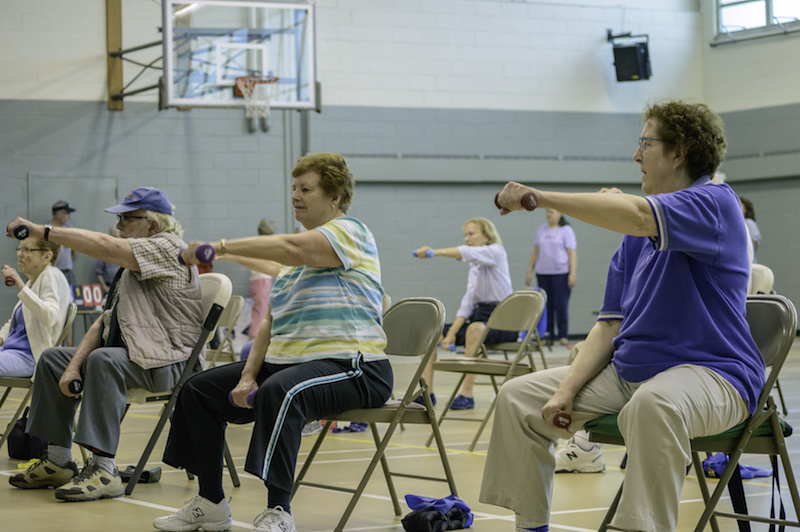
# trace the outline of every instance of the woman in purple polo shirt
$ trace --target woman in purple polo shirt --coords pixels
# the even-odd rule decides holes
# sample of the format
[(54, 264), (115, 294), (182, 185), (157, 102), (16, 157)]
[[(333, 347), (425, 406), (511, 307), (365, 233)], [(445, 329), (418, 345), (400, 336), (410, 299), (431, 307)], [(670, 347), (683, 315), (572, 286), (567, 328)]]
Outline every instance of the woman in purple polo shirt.
[[(446, 324), (441, 342), (442, 347), (447, 349), (452, 345), (463, 345), (468, 356), (473, 353), (490, 315), (499, 302), (512, 292), (507, 255), (494, 224), (486, 218), (473, 218), (466, 221), (463, 226), (465, 245), (449, 248), (433, 249), (425, 245), (415, 251), (416, 256), (421, 259), (436, 257), (448, 257), (470, 264), (467, 288), (452, 324)], [(474, 409), (473, 390), (475, 375), (467, 375), (462, 386), (461, 392), (453, 401), (450, 409), (459, 410)], [(504, 331), (490, 330), (485, 340), (487, 344), (516, 341), (517, 334)], [(433, 373), (432, 365), (436, 358), (435, 354), (425, 370), (424, 376), (430, 387), (432, 401), (436, 404), (433, 392)]]
[(564, 216), (557, 209), (548, 208), (546, 212), (547, 222), (538, 229), (525, 280), (526, 285), (531, 286), (532, 274), (536, 273), (538, 286), (548, 294), (547, 317), (548, 336), (551, 346), (556, 337), (556, 326), (561, 345), (568, 346), (568, 304), (570, 294), (576, 283), (577, 264), (576, 239), (574, 232)]
[(724, 157), (726, 143), (720, 118), (704, 105), (672, 101), (647, 107), (643, 116), (645, 123), (633, 158), (641, 170), (643, 197), (606, 189), (598, 193), (559, 193), (542, 191), (509, 182), (498, 197), (502, 215), (519, 209), (523, 195), (533, 192), (540, 208), (552, 208), (583, 221), (625, 235), (609, 266), (605, 295), (599, 318), (587, 337), (584, 347), (571, 366), (537, 372), (508, 381), (500, 392), (479, 500), (515, 510), (517, 530), (548, 530), (554, 468), (553, 441), (570, 433), (553, 425), (554, 414), (561, 410), (571, 413), (573, 432), (581, 429), (588, 420), (615, 412), (627, 446), (628, 459), (624, 486), (614, 525), (623, 529), (662, 532), (676, 529), (680, 495), (690, 458), (689, 439), (721, 433), (746, 419), (754, 407), (766, 376), (763, 360), (749, 333), (745, 312), (748, 275), (747, 232), (736, 195), (728, 185), (709, 182)]

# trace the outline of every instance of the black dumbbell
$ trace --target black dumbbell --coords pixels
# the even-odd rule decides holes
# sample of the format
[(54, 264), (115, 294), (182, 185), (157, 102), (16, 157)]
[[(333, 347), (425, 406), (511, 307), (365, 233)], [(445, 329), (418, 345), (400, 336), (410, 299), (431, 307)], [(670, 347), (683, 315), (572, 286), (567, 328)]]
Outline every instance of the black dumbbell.
[(68, 385), (68, 390), (74, 394), (79, 394), (81, 393), (83, 388), (83, 384), (82, 380), (78, 379), (73, 379)]

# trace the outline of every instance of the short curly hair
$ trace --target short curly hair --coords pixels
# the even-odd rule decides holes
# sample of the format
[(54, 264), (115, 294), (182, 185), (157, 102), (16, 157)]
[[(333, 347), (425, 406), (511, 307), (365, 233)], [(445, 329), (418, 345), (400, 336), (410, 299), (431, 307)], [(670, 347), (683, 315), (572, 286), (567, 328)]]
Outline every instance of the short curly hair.
[(320, 177), (320, 185), (325, 195), (331, 198), (339, 198), (339, 210), (346, 214), (351, 203), (354, 191), (355, 182), (345, 157), (336, 153), (312, 153), (299, 158), (292, 172), (292, 176), (296, 178), (308, 172), (316, 172)]
[(643, 115), (644, 121), (652, 119), (659, 122), (659, 137), (670, 151), (674, 151), (681, 147), (685, 148), (688, 174), (693, 181), (705, 175), (713, 176), (725, 158), (727, 143), (725, 138), (722, 119), (704, 104), (693, 104), (680, 101), (668, 101), (648, 106)]

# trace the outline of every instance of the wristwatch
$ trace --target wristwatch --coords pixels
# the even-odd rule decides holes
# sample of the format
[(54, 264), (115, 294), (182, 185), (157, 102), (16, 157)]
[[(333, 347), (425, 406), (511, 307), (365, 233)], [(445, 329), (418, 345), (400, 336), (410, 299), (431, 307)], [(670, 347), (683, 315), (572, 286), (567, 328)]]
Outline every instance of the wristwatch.
[(44, 233), (43, 237), (45, 241), (48, 241), (50, 232), (54, 227), (52, 225), (48, 224), (44, 224)]

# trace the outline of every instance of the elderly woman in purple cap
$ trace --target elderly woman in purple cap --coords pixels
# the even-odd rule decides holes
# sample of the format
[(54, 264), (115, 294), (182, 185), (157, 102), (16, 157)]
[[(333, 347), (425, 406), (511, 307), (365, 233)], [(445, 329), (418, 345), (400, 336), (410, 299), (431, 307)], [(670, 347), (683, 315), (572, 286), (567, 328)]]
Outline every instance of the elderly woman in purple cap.
[[(201, 330), (202, 310), (199, 278), (196, 267), (181, 265), (178, 260), (179, 251), (186, 246), (181, 237), (182, 229), (173, 216), (173, 208), (166, 194), (157, 188), (139, 187), (124, 197), (123, 202), (105, 210), (116, 215), (121, 238), (83, 229), (37, 225), (19, 217), (8, 226), (9, 235), (20, 225), (28, 225), (32, 237), (42, 238), (120, 267), (110, 289), (102, 316), (92, 325), (76, 348), (51, 348), (44, 351), (37, 365), (27, 432), (50, 442), (45, 455), (24, 472), (12, 476), (9, 481), (13, 486), (24, 489), (56, 488), (55, 498), (67, 501), (87, 501), (121, 496), (125, 490), (114, 461), (129, 388), (142, 388), (157, 392), (171, 389), (177, 382)], [(70, 454), (73, 442), (93, 452), (80, 473)], [(68, 387), (73, 380), (83, 381), (83, 394), (73, 393)], [(74, 436), (71, 429), (77, 408), (83, 402)]]

